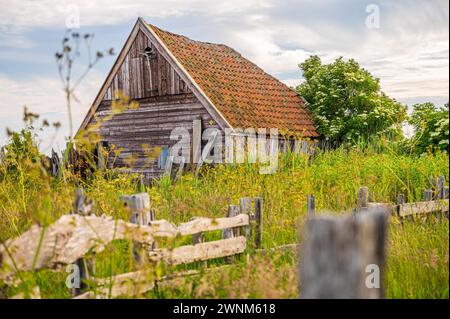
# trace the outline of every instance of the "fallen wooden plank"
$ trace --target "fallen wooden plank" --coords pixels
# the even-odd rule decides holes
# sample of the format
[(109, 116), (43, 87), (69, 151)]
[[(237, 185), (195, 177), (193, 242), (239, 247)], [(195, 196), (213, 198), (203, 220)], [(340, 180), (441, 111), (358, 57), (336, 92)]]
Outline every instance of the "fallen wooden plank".
[(444, 200), (430, 201), (422, 202), (408, 203), (399, 205), (399, 216), (402, 217), (413, 215), (430, 213), (437, 212), (449, 212), (449, 199)]
[(197, 218), (189, 222), (181, 224), (177, 227), (179, 234), (183, 236), (188, 235), (196, 234), (202, 232), (212, 231), (245, 226), (249, 225), (249, 218), (248, 214), (240, 214), (232, 217), (216, 218), (215, 219), (209, 218)]
[(131, 296), (136, 296), (144, 293), (154, 288), (155, 286), (155, 282), (154, 273), (150, 270), (142, 270), (134, 272), (121, 274), (108, 278), (96, 279), (97, 285), (96, 289), (92, 291), (88, 291), (75, 297), (74, 299), (105, 299), (128, 295)]
[(152, 233), (154, 237), (169, 237), (171, 238), (179, 236), (185, 236), (197, 234), (203, 232), (219, 230), (229, 228), (241, 227), (244, 226), (249, 225), (249, 218), (247, 214), (240, 214), (234, 217), (214, 218), (196, 218), (188, 222), (176, 226), (165, 220), (159, 220), (153, 221), (149, 224), (156, 230)]
[(391, 215), (395, 215), (397, 206), (391, 203), (381, 203), (383, 202), (377, 203), (373, 202), (369, 202), (367, 205), (367, 208), (370, 209), (380, 209), (384, 211), (388, 214)]
[(189, 263), (223, 257), (234, 255), (244, 252), (246, 248), (246, 237), (242, 236), (231, 238), (185, 246), (177, 247), (172, 250), (166, 249), (159, 249), (149, 252), (149, 256), (151, 260), (162, 260), (165, 262), (173, 265)]
[(152, 234), (156, 231), (155, 227), (145, 226), (140, 226), (106, 217), (71, 215), (64, 215), (54, 223), (46, 227), (35, 225), (17, 238), (9, 240), (0, 245), (0, 278), (4, 278), (16, 271), (26, 271), (47, 268), (54, 268), (60, 265), (73, 263), (90, 251), (98, 252), (103, 250), (107, 244), (116, 239), (131, 239), (141, 243), (151, 244), (153, 240)]
[(154, 237), (172, 237), (196, 234), (202, 232), (249, 225), (249, 217), (245, 213), (229, 218), (197, 218), (189, 222), (181, 224), (177, 227), (165, 220), (152, 221), (147, 225), (137, 225), (108, 217), (65, 215), (48, 227), (44, 227), (37, 225), (32, 226), (29, 230), (17, 238), (6, 241), (0, 248), (0, 279), (18, 270), (25, 271), (46, 268), (52, 268), (65, 264), (69, 264), (84, 256), (88, 251), (98, 252), (102, 251), (106, 245), (115, 239), (129, 239), (141, 243), (150, 244), (154, 241)]
[(98, 286), (95, 291), (88, 291), (80, 295), (73, 298), (74, 299), (91, 299), (95, 298), (99, 299), (114, 298), (127, 295), (128, 296), (137, 296), (149, 291), (155, 287), (155, 282), (157, 282), (159, 287), (169, 284), (171, 280), (182, 277), (186, 277), (198, 275), (204, 272), (218, 271), (230, 267), (230, 264), (217, 267), (200, 270), (190, 270), (179, 272), (164, 276), (158, 279), (154, 279), (154, 271), (150, 270), (143, 270), (117, 275), (110, 278), (99, 278), (95, 279)]
[(34, 286), (28, 296), (23, 292), (20, 293), (10, 298), (11, 299), (27, 299), (25, 298), (34, 299), (41, 299), (40, 290), (41, 289), (37, 286)]

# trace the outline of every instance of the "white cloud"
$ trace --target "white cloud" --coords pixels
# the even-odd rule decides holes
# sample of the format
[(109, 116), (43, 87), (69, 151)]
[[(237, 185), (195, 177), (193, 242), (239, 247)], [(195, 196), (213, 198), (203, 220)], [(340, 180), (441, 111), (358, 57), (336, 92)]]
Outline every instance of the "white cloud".
[(281, 81), (289, 87), (293, 87), (294, 88), (298, 86), (299, 85), (305, 81), (303, 79), (293, 78), (288, 78), (290, 79), (285, 79)]
[[(248, 58), (270, 73), (280, 77), (287, 83), (292, 83), (292, 74), (300, 74), (297, 65), (311, 54), (317, 54), (321, 56), (324, 63), (329, 63), (339, 56), (354, 58), (375, 76), (380, 78), (382, 88), (387, 93), (398, 99), (410, 97), (431, 96), (449, 96), (449, 56), (448, 1), (437, 1), (427, 2), (412, 0), (395, 2), (380, 1), (381, 22), (379, 29), (370, 29), (365, 27), (365, 11), (363, 5), (361, 17), (355, 20), (353, 24), (347, 25), (341, 21), (318, 19), (319, 22), (292, 18), (281, 19), (269, 11), (257, 14), (249, 14), (232, 20), (223, 21), (222, 28), (227, 30), (224, 37), (229, 45), (235, 48)], [(339, 9), (340, 2), (330, 0), (323, 11)], [(283, 78), (283, 73), (288, 74), (288, 78)], [(308, 3), (303, 2), (306, 11)], [(283, 12), (287, 17), (290, 12)], [(293, 11), (296, 6), (292, 4)]]
[[(64, 149), (65, 144), (64, 140), (68, 133), (68, 118), (65, 100), (61, 85), (58, 79), (45, 77), (34, 77), (21, 81), (14, 80), (0, 73), (0, 101), (2, 101), (2, 106), (0, 109), (0, 145), (2, 145), (7, 141), (6, 128), (17, 130), (23, 128), (22, 115), (25, 104), (31, 111), (40, 115), (40, 120), (47, 119), (52, 122), (59, 121), (62, 125), (58, 137), (53, 144), (50, 144), (50, 137), (52, 137), (52, 130), (48, 129), (39, 135), (41, 148), (47, 150), (54, 146), (57, 149)], [(79, 102), (73, 104), (73, 115), (74, 131), (78, 128), (95, 96), (100, 88), (104, 76), (94, 71), (85, 78), (85, 80), (76, 91)]]
[(120, 23), (135, 19), (139, 16), (163, 18), (171, 16), (179, 16), (202, 13), (212, 16), (217, 16), (247, 12), (261, 8), (270, 8), (272, 1), (260, 0), (231, 0), (218, 2), (206, 0), (168, 0), (164, 1), (156, 0), (151, 1), (147, 0), (126, 1), (122, 0), (49, 0), (15, 0), (7, 2), (3, 0), (0, 4), (0, 20), (2, 25), (14, 25), (20, 27), (35, 27), (64, 26), (68, 18), (79, 12), (80, 23), (83, 27), (97, 25), (108, 25)]
[[(38, 30), (42, 33), (51, 28), (64, 29), (67, 18), (78, 10), (81, 27), (124, 24), (135, 20), (139, 16), (152, 20), (164, 21), (168, 29), (197, 39), (224, 43), (238, 50), (241, 54), (293, 87), (301, 81), (298, 65), (311, 54), (319, 54), (327, 64), (340, 55), (354, 58), (373, 74), (381, 79), (382, 88), (391, 96), (400, 100), (411, 101), (428, 96), (438, 100), (448, 100), (449, 90), (449, 4), (447, 0), (425, 1), (415, 0), (391, 1), (378, 0), (380, 7), (380, 29), (369, 29), (365, 27), (365, 2), (353, 0), (345, 1), (329, 0), (320, 2), (311, 0), (278, 2), (274, 0), (235, 0), (218, 2), (206, 0), (129, 1), (121, 0), (87, 0), (71, 1), (43, 0), (39, 1), (23, 0), (0, 1), (0, 58), (16, 63), (21, 61), (36, 62), (44, 52), (34, 53), (33, 48), (38, 41), (30, 36), (30, 30)], [(63, 96), (57, 79), (38, 76), (32, 74), (22, 81), (5, 74), (0, 74), (0, 101), (9, 105), (0, 107), (0, 143), (3, 133), (2, 125), (20, 125), (23, 104), (28, 104), (33, 111), (66, 119)], [(102, 83), (104, 76), (94, 72), (79, 92), (82, 102), (75, 115), (77, 126)], [(10, 51), (1, 48), (32, 48), (27, 51), (22, 50)]]

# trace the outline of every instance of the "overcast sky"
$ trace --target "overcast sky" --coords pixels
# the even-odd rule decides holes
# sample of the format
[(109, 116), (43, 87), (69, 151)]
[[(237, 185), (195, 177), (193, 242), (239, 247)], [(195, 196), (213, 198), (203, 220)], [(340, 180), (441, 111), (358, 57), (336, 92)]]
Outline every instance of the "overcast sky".
[[(58, 150), (64, 149), (64, 138), (67, 134), (66, 109), (54, 57), (66, 28), (79, 22), (78, 33), (95, 33), (94, 49), (115, 48), (116, 52), (120, 50), (137, 18), (141, 15), (146, 21), (169, 31), (182, 34), (197, 40), (227, 44), (288, 85), (298, 84), (302, 78), (298, 65), (312, 54), (319, 54), (326, 63), (340, 56), (356, 59), (375, 76), (381, 79), (382, 89), (390, 96), (409, 105), (417, 102), (430, 101), (440, 105), (448, 101), (449, 91), (449, 2), (445, 0), (364, 1), (360, 0), (286, 0), (229, 0), (220, 2), (203, 0), (128, 1), (120, 0), (81, 0), (77, 1), (45, 0), (0, 0), (0, 146), (6, 142), (5, 128), (18, 129), (22, 127), (23, 104), (51, 121), (62, 121), (63, 129), (53, 143), (51, 130), (40, 135), (40, 148), (47, 152), (53, 147)], [(74, 107), (75, 130), (79, 126), (115, 59), (108, 57), (101, 61), (85, 80), (76, 93), (80, 101)]]

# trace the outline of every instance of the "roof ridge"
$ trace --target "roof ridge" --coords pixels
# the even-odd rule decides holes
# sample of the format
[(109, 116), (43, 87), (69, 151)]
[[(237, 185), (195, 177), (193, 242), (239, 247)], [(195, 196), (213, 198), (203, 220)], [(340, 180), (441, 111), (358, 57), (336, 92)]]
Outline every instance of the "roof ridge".
[(287, 130), (293, 132), (304, 132), (305, 136), (314, 137), (318, 136), (309, 111), (300, 94), (278, 79), (264, 70), (256, 64), (228, 45), (194, 40), (186, 36), (163, 30), (152, 24), (146, 23), (149, 28), (154, 31), (164, 44), (198, 85), (211, 102), (233, 127), (276, 127), (281, 130)]
[(173, 36), (180, 37), (187, 39), (187, 40), (202, 44), (213, 45), (218, 46), (222, 46), (234, 51), (240, 55), (240, 53), (235, 50), (231, 47), (225, 44), (221, 43), (210, 42), (206, 41), (196, 40), (184, 35), (165, 30), (158, 27), (152, 24), (148, 23), (147, 24), (148, 26), (152, 28), (157, 29), (162, 32), (169, 34)]
[(229, 46), (225, 44), (221, 43), (216, 43), (204, 41), (196, 40), (193, 39), (181, 34), (171, 32), (171, 31), (164, 30), (152, 24), (148, 23), (146, 24), (150, 26), (150, 27), (155, 28), (162, 32), (178, 37), (181, 37), (193, 42), (198, 43), (225, 47), (238, 55), (242, 58), (246, 60), (254, 66), (265, 74), (269, 76), (280, 84), (284, 85), (290, 89), (292, 91), (297, 94), (299, 94), (294, 90), (292, 89), (280, 80), (274, 76), (272, 74), (268, 73), (260, 67), (255, 63), (250, 60), (245, 58), (240, 52)]

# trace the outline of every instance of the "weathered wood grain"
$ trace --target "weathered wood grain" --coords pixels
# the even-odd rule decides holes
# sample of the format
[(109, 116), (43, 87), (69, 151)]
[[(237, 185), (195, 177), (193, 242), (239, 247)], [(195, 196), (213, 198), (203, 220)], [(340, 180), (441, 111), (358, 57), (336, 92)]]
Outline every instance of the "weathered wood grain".
[(201, 243), (195, 245), (183, 246), (172, 249), (174, 250), (164, 249), (157, 249), (150, 252), (149, 257), (152, 260), (162, 260), (167, 263), (172, 265), (185, 264), (200, 261), (235, 255), (244, 252), (246, 248), (246, 238), (242, 236)]
[(218, 272), (230, 267), (230, 264), (202, 270), (191, 270), (176, 272), (169, 275), (162, 276), (161, 278), (155, 278), (154, 274), (154, 270), (149, 269), (145, 269), (133, 272), (116, 275), (109, 278), (97, 278), (94, 280), (97, 286), (95, 290), (85, 292), (85, 293), (74, 298), (75, 299), (91, 299), (95, 298), (100, 299), (114, 298), (127, 295), (138, 296), (154, 288), (156, 283), (160, 286), (165, 286), (178, 278), (194, 276), (207, 272)]
[(82, 294), (73, 299), (105, 299), (128, 295), (129, 296), (138, 296), (154, 288), (155, 286), (155, 280), (154, 271), (146, 269), (129, 273), (121, 274), (109, 278), (95, 279), (97, 285), (94, 291), (88, 291)]
[(359, 188), (358, 194), (357, 207), (356, 211), (359, 212), (360, 212), (367, 209), (368, 205), (368, 195), (369, 191), (368, 187), (367, 187), (364, 186)]
[(368, 202), (367, 204), (367, 208), (370, 209), (376, 209), (384, 211), (389, 215), (395, 215), (397, 206), (392, 204), (393, 203), (372, 202)]
[(424, 193), (424, 201), (429, 201), (433, 200), (433, 193), (432, 189), (427, 189)]
[(136, 225), (107, 217), (64, 215), (54, 223), (46, 227), (35, 225), (19, 237), (5, 242), (0, 248), (1, 271), (0, 278), (18, 270), (23, 271), (46, 268), (54, 268), (60, 265), (73, 263), (90, 251), (97, 252), (102, 251), (106, 245), (115, 239), (131, 239), (138, 242), (151, 244), (153, 240), (152, 234), (158, 230), (156, 226), (140, 227)]
[[(154, 51), (158, 51), (154, 45), (140, 29), (131, 45), (130, 50), (126, 56), (122, 58), (121, 64), (113, 78), (113, 82), (108, 88), (103, 100), (112, 100), (119, 90), (129, 97), (136, 99), (158, 95), (162, 96), (169, 95), (181, 94), (189, 91), (189, 89), (179, 85), (179, 76), (175, 77), (176, 72), (174, 68), (170, 66), (165, 57), (157, 52), (154, 58), (147, 59), (143, 54), (144, 50), (148, 45), (152, 46)], [(153, 84), (157, 84), (156, 88)]]
[[(144, 192), (145, 193), (141, 193), (130, 195), (124, 195), (120, 196), (120, 200), (131, 210), (130, 222), (134, 224), (141, 225), (148, 225), (153, 220), (153, 216), (150, 210), (150, 201), (149, 194)], [(142, 247), (139, 243), (133, 242), (133, 251), (134, 259), (138, 264), (142, 263), (141, 253)], [(153, 246), (155, 243), (152, 243)]]
[[(384, 212), (368, 211), (363, 214), (358, 214), (354, 217), (350, 216), (340, 217), (330, 217), (322, 216), (309, 219), (307, 223), (307, 237), (300, 250), (301, 257), (300, 266), (300, 290), (302, 298), (383, 298), (382, 278), (385, 261), (385, 246), (387, 227), (387, 216)], [(379, 270), (378, 277), (374, 276), (374, 283), (370, 276), (370, 271), (375, 268)]]
[(444, 199), (446, 200), (428, 201), (424, 202), (406, 203), (399, 206), (398, 215), (402, 217), (413, 215), (423, 214), (437, 212), (449, 212), (449, 199)]
[(313, 195), (308, 194), (307, 197), (307, 217), (310, 218), (314, 217), (315, 213), (315, 196)]
[(129, 239), (142, 244), (152, 245), (154, 237), (171, 237), (191, 235), (203, 232), (243, 226), (248, 225), (249, 221), (248, 215), (240, 215), (230, 218), (198, 218), (187, 223), (181, 224), (178, 227), (164, 220), (149, 222), (149, 225), (137, 225), (105, 217), (70, 215), (65, 215), (48, 227), (33, 226), (18, 238), (9, 240), (0, 247), (1, 272), (0, 278), (4, 278), (17, 270), (23, 271), (46, 268), (54, 268), (60, 265), (73, 263), (90, 251), (97, 252), (102, 251), (107, 244), (116, 239)]
[[(226, 228), (222, 230), (222, 238), (225, 239), (240, 236), (240, 229)], [(235, 205), (229, 205), (227, 212), (227, 218), (234, 217), (239, 215), (239, 207)], [(245, 214), (246, 218), (248, 219), (248, 215)]]
[(216, 218), (215, 219), (209, 218), (197, 218), (189, 222), (181, 224), (177, 227), (178, 233), (182, 236), (189, 235), (197, 233), (224, 229), (229, 228), (241, 227), (244, 226), (249, 225), (249, 216), (246, 214), (240, 214), (232, 217)]
[(255, 214), (254, 212), (255, 218), (255, 248), (261, 248), (262, 244), (263, 226), (263, 199), (259, 197), (254, 199), (255, 207)]
[(10, 298), (11, 299), (28, 299), (26, 298), (33, 299), (41, 299), (40, 288), (37, 286), (36, 286), (32, 288), (28, 295), (26, 293), (22, 292)]

